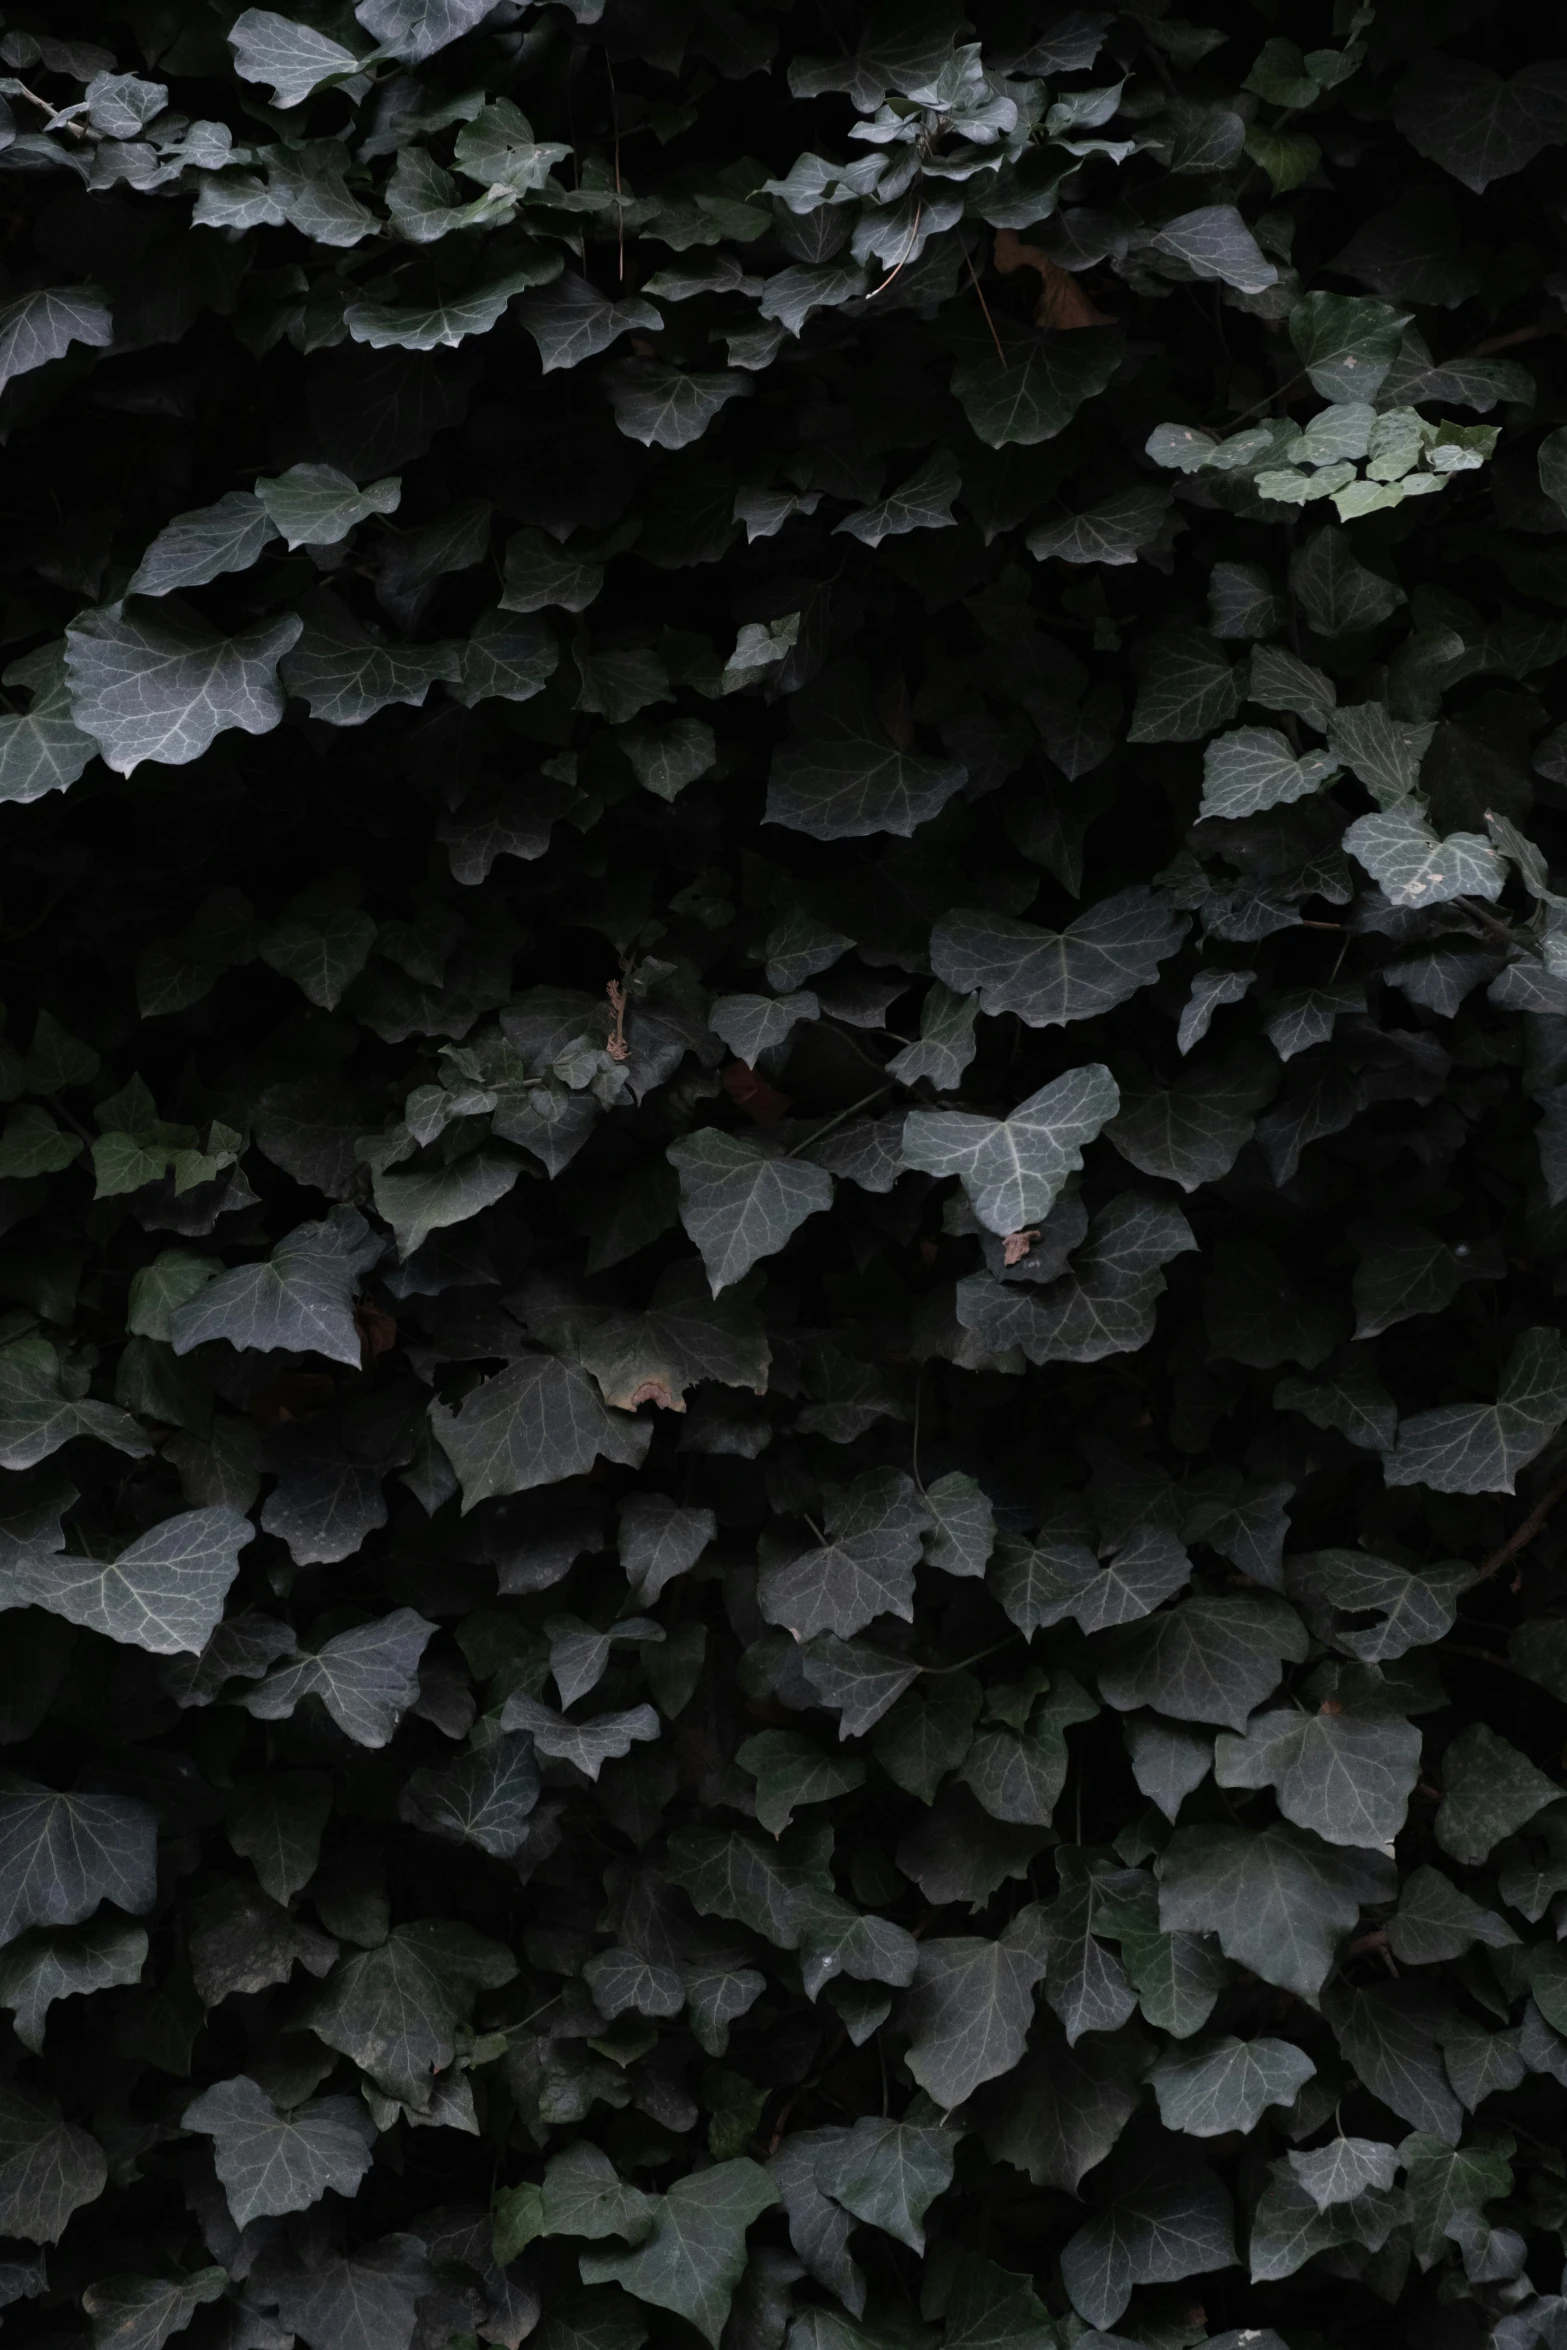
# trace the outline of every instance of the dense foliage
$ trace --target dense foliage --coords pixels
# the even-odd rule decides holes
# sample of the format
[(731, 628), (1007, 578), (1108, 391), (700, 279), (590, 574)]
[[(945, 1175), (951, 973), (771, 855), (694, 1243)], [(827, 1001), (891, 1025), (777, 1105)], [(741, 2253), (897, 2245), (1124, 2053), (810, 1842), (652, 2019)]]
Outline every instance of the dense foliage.
[(910, 2350), (1567, 2345), (1567, 1503), (1561, 1256), (1567, 1213), (1567, 71), (1550, 10), (1442, 0), (1107, 8), (982, 0), (341, 0), (39, 0), (2, 24), (0, 1086), (0, 2304), (18, 2344), (200, 2350)]

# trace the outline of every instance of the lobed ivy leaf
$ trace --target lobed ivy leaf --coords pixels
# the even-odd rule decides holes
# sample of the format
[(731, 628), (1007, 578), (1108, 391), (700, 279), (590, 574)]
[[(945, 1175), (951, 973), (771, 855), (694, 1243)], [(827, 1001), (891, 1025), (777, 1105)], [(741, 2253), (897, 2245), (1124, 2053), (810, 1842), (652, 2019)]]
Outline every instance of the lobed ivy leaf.
[(76, 2211), (97, 2200), (108, 2182), (108, 2166), (102, 2147), (85, 2129), (65, 2121), (58, 2102), (38, 2088), (16, 2085), (0, 2089), (0, 2223), (8, 2235), (32, 2243), (56, 2244)]
[(32, 1930), (9, 1944), (0, 1958), (0, 2003), (11, 2010), (17, 2039), (36, 2055), (42, 2052), (48, 2011), (55, 2001), (140, 1982), (150, 1946), (145, 1929), (104, 1913), (81, 1926), (60, 1931)]
[(56, 1791), (16, 1777), (0, 1791), (0, 1945), (9, 1944), (30, 1927), (73, 1926), (92, 1916), (105, 1899), (133, 1915), (149, 1911), (154, 1900), (156, 1821), (148, 1806), (132, 1797)]
[(234, 728), (258, 736), (279, 725), (285, 707), (277, 666), (299, 639), (303, 624), (296, 614), (261, 622), (228, 638), (213, 631), (180, 605), (139, 600), (131, 605), (121, 601), (82, 614), (67, 628), (65, 665), (74, 724), (95, 741), (108, 767), (125, 776), (147, 761), (182, 766), (202, 756), (218, 734)]
[(931, 958), (938, 977), (957, 994), (976, 995), (987, 1014), (1014, 1012), (1032, 1028), (1058, 1025), (1108, 1011), (1155, 980), (1159, 963), (1173, 953), (1184, 935), (1185, 923), (1150, 891), (1132, 887), (1100, 901), (1058, 934), (1005, 916), (963, 912), (946, 915), (931, 934)]
[(742, 2156), (680, 2180), (654, 2202), (652, 2232), (645, 2243), (629, 2251), (583, 2254), (578, 2265), (585, 2285), (614, 2282), (639, 2299), (688, 2321), (716, 2349), (746, 2262), (745, 2238), (748, 2226), (779, 2199), (778, 2190), (760, 2165)]
[(100, 288), (87, 285), (41, 289), (21, 293), (0, 306), (0, 391), (9, 382), (64, 356), (74, 343), (101, 350), (113, 342), (114, 326), (108, 298)]
[(396, 513), (401, 497), (401, 480), (392, 476), (362, 488), (335, 465), (305, 462), (291, 466), (279, 476), (258, 478), (253, 492), (271, 525), (283, 538), (290, 552), (302, 545), (327, 546), (339, 544), (364, 519)]
[(809, 1161), (775, 1156), (756, 1139), (706, 1127), (669, 1146), (666, 1156), (680, 1177), (680, 1221), (700, 1252), (713, 1296), (742, 1279), (755, 1263), (783, 1248), (805, 1219), (831, 1205), (833, 1178)]
[(758, 1578), (758, 1601), (766, 1620), (785, 1626), (798, 1641), (828, 1631), (848, 1640), (884, 1612), (911, 1619), (915, 1568), (929, 1516), (909, 1477), (898, 1471), (867, 1471), (830, 1500), (825, 1514), (826, 1540), (767, 1559)]
[(959, 1174), (980, 1223), (1003, 1237), (1047, 1216), (1068, 1176), (1081, 1169), (1083, 1149), (1116, 1113), (1120, 1103), (1119, 1089), (1104, 1064), (1090, 1064), (1051, 1081), (999, 1121), (951, 1111), (911, 1112), (903, 1124), (902, 1163), (932, 1175)]
[(268, 512), (251, 492), (228, 492), (212, 506), (176, 516), (150, 544), (127, 585), (127, 594), (157, 597), (181, 587), (204, 584), (223, 574), (250, 569), (276, 532)]
[(0, 1553), (0, 1609), (36, 1605), (69, 1621), (158, 1655), (199, 1654), (222, 1615), (224, 1600), (239, 1570), (239, 1551), (255, 1538), (250, 1521), (231, 1509), (220, 1507), (178, 1513), (133, 1541), (112, 1561), (67, 1556), (62, 1549), (11, 1547)]
[(277, 1245), (266, 1262), (223, 1272), (170, 1314), (169, 1329), (175, 1354), (183, 1354), (218, 1337), (237, 1349), (310, 1351), (358, 1367), (363, 1346), (353, 1318), (352, 1302), (361, 1274), (380, 1256), (383, 1244), (356, 1210), (338, 1206), (320, 1223), (302, 1225)]
[(918, 2253), (925, 2248), (923, 2221), (931, 2203), (949, 2187), (953, 2174), (957, 2134), (942, 2126), (910, 2121), (896, 2122), (862, 2117), (847, 2129), (833, 2132), (831, 2143), (818, 2152), (813, 2173), (821, 2191), (857, 2219), (883, 2230)]
[(388, 1744), (404, 1714), (419, 1696), (418, 1662), (435, 1628), (414, 1610), (400, 1607), (382, 1618), (332, 1636), (320, 1648), (276, 1665), (242, 1701), (247, 1711), (260, 1720), (287, 1720), (304, 1697), (317, 1696), (336, 1725), (356, 1744), (376, 1749)]
[(375, 2128), (363, 2106), (350, 2097), (328, 2096), (283, 2112), (254, 2080), (242, 2075), (209, 2087), (186, 2108), (182, 2125), (212, 2138), (214, 2163), (236, 2228), (246, 2228), (252, 2220), (306, 2209), (329, 2191), (352, 2196), (371, 2165)]
[(1400, 1419), (1395, 1446), (1384, 1456), (1384, 1472), (1389, 1485), (1423, 1484), (1437, 1491), (1465, 1493), (1513, 1492), (1516, 1474), (1543, 1450), (1567, 1417), (1567, 1361), (1558, 1332), (1542, 1328), (1525, 1331), (1515, 1343), (1500, 1377), (1496, 1402), (1489, 1405), (1448, 1405)]
[(1033, 1990), (1046, 1968), (1046, 1946), (1029, 1911), (1024, 1909), (999, 1938), (965, 1937), (928, 1939), (921, 1944), (918, 1967), (902, 2013), (909, 2036), (908, 2066), (917, 2082), (945, 2112), (963, 2103), (981, 2083), (1011, 2071), (1023, 2054), (1033, 2011)]
[(1254, 1716), (1243, 1735), (1221, 1734), (1215, 1743), (1214, 1778), (1219, 1787), (1273, 1786), (1282, 1815), (1333, 1844), (1387, 1850), (1406, 1821), (1408, 1802), (1420, 1772), (1421, 1734), (1412, 1723), (1358, 1718), (1334, 1699), (1312, 1714), (1279, 1709)]
[(800, 700), (792, 712), (796, 733), (773, 757), (765, 820), (827, 841), (886, 831), (906, 838), (937, 814), (966, 779), (962, 765), (921, 755), (896, 738), (877, 706), (866, 669), (851, 662), (829, 674)]
[(1330, 1846), (1310, 1832), (1287, 1823), (1256, 1830), (1226, 1826), (1195, 1826), (1176, 1829), (1160, 1864), (1159, 1919), (1164, 1931), (1215, 1933), (1226, 1956), (1282, 1988), (1313, 1999), (1326, 1981), (1340, 1944), (1356, 1923), (1362, 1904), (1389, 1899), (1396, 1872), (1383, 1854)]
[(1267, 2037), (1243, 2040), (1232, 2036), (1168, 2049), (1152, 2070), (1150, 2081), (1165, 2128), (1200, 2138), (1254, 2130), (1267, 2106), (1289, 2106), (1317, 2070), (1308, 2054), (1290, 2041)]

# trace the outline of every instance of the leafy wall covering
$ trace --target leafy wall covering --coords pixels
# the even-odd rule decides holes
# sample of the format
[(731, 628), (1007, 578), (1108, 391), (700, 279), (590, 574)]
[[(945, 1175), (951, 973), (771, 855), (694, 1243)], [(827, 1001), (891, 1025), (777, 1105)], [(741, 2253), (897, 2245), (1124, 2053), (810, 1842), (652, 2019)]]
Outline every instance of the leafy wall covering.
[(1567, 1218), (1567, 68), (1552, 11), (1451, 0), (1081, 8), (1017, 0), (327, 0), (286, 13), (210, 0), (47, 0), (0, 25), (0, 994), (0, 2294), (7, 2342), (79, 2350), (1009, 2350), (1567, 2346), (1567, 1536), (1562, 1259)]

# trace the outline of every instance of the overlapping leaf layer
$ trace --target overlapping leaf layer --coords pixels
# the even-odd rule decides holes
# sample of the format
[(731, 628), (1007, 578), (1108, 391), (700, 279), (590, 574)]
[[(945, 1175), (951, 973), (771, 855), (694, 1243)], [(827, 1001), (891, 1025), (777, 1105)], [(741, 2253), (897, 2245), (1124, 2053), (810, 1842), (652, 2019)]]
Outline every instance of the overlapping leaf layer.
[(0, 2298), (8, 2340), (66, 2350), (691, 2350), (1563, 2349), (1567, 2171), (1567, 1370), (1559, 1269), (1567, 1232), (1567, 72), (1549, 12), (1440, 0), (1204, 9), (961, 0), (73, 0), (0, 23), (0, 431), (4, 444), (0, 1158)]

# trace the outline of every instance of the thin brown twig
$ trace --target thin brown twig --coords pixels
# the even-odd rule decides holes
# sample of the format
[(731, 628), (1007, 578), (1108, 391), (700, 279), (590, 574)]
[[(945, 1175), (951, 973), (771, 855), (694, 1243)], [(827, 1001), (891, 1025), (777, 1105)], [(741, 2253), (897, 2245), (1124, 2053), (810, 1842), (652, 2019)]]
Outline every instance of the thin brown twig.
[(1564, 1471), (1510, 1537), (1489, 1556), (1479, 1570), (1480, 1580), (1489, 1579), (1509, 1563), (1542, 1532), (1555, 1506), (1567, 1493), (1567, 1471)]
[(966, 242), (963, 246), (965, 262), (1000, 363), (1004, 367), (1006, 363), (1005, 353), (969, 251)]
[(917, 203), (913, 224), (902, 256), (890, 273), (872, 292), (866, 299), (874, 299), (886, 290), (901, 272), (912, 255), (918, 235), (923, 208), (923, 197)]
[(1543, 338), (1561, 330), (1552, 325), (1538, 323), (1484, 339), (1472, 347), (1465, 357), (1478, 357)]
[[(28, 100), (51, 119), (45, 128), (54, 127), (62, 110), (24, 85), (14, 84), (14, 93)], [(89, 126), (73, 121), (58, 123), (59, 127), (78, 140), (88, 138), (91, 134)]]

